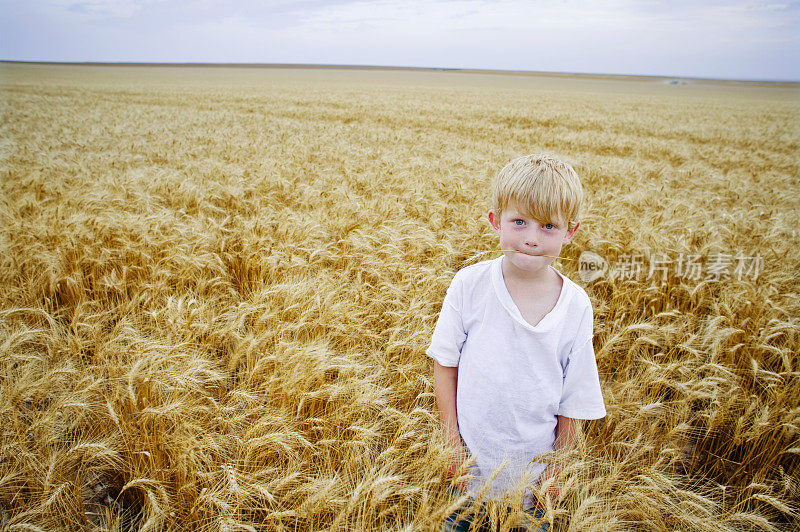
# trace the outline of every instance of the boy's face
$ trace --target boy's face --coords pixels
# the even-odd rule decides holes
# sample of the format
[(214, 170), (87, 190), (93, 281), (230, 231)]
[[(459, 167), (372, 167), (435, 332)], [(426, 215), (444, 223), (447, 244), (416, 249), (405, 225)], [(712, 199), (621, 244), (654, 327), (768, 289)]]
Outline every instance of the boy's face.
[(510, 202), (499, 216), (492, 208), (489, 213), (489, 220), (493, 227), (500, 237), (500, 247), (505, 253), (506, 257), (515, 266), (531, 273), (546, 269), (560, 253), (562, 246), (571, 240), (578, 228), (578, 224), (569, 231), (567, 221), (561, 215), (557, 218), (543, 223), (523, 214), (515, 202)]

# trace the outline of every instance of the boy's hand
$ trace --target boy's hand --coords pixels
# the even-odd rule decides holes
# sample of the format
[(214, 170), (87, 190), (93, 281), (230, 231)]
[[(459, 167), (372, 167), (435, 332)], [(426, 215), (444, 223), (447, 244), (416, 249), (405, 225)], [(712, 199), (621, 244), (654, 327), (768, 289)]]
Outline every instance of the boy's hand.
[[(451, 447), (454, 453), (448, 469), (448, 477), (454, 481), (461, 467), (469, 458), (468, 452), (462, 441), (457, 422), (456, 398), (458, 367), (443, 366), (435, 361), (434, 366), (434, 384), (437, 403), (442, 424), (443, 432), (449, 447)], [(454, 487), (462, 491), (466, 491), (466, 481), (452, 482)]]
[(459, 471), (463, 465), (468, 461), (469, 457), (467, 450), (463, 445), (459, 445), (451, 462), (449, 467), (448, 474), (452, 481), (452, 485), (459, 490), (466, 493), (467, 485), (467, 480), (454, 481), (459, 476)]
[(556, 438), (554, 445), (555, 455), (539, 478), (539, 484), (544, 495), (554, 502), (560, 498), (562, 487), (562, 480), (559, 478), (568, 454), (575, 446), (578, 432), (580, 428), (580, 420), (557, 415)]

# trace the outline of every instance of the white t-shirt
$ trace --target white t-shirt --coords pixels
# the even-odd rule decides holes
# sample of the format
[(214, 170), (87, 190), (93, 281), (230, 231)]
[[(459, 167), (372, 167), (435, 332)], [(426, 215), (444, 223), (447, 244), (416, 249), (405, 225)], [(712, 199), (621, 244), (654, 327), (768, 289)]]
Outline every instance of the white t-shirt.
[[(502, 256), (461, 269), (449, 285), (427, 354), (443, 366), (458, 367), (457, 396), (457, 416), (460, 433), (467, 447), (476, 460), (472, 473), (477, 476), (467, 491), (475, 497), (499, 466), (506, 464), (489, 487), (488, 496), (498, 496), (514, 488), (523, 474), (527, 473), (531, 482), (541, 474), (547, 463), (531, 462), (538, 455), (553, 449), (557, 415), (580, 419), (598, 419), (606, 416), (592, 343), (593, 316), (590, 300), (583, 289), (554, 269), (563, 280), (562, 288), (554, 308), (534, 327), (526, 322), (509, 294), (502, 275)], [(532, 493), (527, 491), (524, 503), (526, 509), (533, 504)]]

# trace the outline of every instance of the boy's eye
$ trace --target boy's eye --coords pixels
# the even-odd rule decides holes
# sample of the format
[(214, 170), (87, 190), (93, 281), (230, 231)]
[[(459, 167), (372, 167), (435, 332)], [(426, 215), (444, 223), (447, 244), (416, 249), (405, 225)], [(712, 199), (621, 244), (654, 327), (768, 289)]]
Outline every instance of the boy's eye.
[(524, 225), (524, 221), (519, 219), (517, 219), (512, 222), (516, 225), (519, 226), (520, 226)]
[(555, 227), (552, 223), (548, 223), (543, 226), (547, 229), (554, 229)]

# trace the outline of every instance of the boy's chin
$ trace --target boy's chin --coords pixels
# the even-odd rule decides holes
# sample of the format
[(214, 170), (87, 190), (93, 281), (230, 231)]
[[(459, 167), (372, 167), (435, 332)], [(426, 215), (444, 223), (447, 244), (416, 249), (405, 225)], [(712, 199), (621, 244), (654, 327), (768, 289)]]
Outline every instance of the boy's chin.
[(540, 270), (550, 265), (554, 260), (553, 258), (539, 255), (534, 255), (517, 252), (508, 252), (504, 254), (510, 261), (514, 265), (519, 268), (525, 270)]

